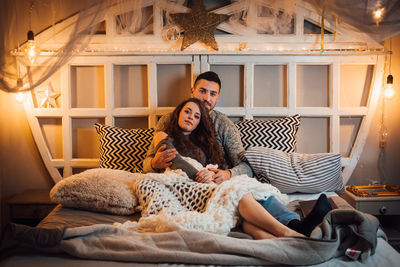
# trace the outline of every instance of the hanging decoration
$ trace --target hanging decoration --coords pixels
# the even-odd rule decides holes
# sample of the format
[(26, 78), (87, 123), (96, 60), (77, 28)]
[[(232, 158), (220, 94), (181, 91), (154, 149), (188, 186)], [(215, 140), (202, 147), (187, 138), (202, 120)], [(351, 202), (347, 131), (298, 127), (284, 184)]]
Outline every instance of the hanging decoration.
[(373, 15), (373, 19), (375, 20), (376, 24), (376, 26), (379, 26), (379, 24), (382, 20), (385, 12), (385, 8), (381, 6), (381, 5), (380, 1), (377, 1), (376, 8), (374, 9), (372, 13)]
[(203, 3), (202, 0), (195, 0), (192, 5), (190, 13), (179, 13), (171, 14), (171, 18), (179, 25), (184, 28), (184, 36), (181, 48), (182, 51), (191, 45), (198, 41), (200, 41), (209, 46), (214, 50), (218, 50), (218, 45), (214, 37), (214, 33), (218, 25), (225, 21), (229, 18), (229, 15), (212, 13), (213, 12), (207, 12)]
[(395, 94), (395, 92), (393, 86), (393, 76), (391, 73), (391, 64), (392, 46), (392, 38), (390, 38), (390, 47), (389, 64), (389, 75), (387, 76), (385, 89), (384, 90), (384, 98), (389, 99), (393, 98)]
[(180, 34), (179, 27), (175, 25), (169, 25), (165, 27), (164, 27), (162, 31), (162, 35), (163, 39), (169, 42), (173, 43), (178, 41), (180, 37)]
[(35, 42), (34, 38), (34, 34), (32, 30), (31, 29), (31, 21), (32, 13), (34, 6), (33, 2), (32, 1), (29, 13), (29, 30), (27, 33), (27, 44), (24, 50), (25, 57), (26, 57), (30, 65), (33, 65), (37, 57), (40, 53), (40, 49), (39, 48)]
[(57, 108), (57, 104), (56, 100), (60, 95), (60, 93), (57, 93), (53, 91), (51, 85), (47, 85), (44, 89), (40, 90), (39, 89), (36, 93), (39, 103), (39, 99), (41, 100), (40, 103), (39, 107), (42, 108)]

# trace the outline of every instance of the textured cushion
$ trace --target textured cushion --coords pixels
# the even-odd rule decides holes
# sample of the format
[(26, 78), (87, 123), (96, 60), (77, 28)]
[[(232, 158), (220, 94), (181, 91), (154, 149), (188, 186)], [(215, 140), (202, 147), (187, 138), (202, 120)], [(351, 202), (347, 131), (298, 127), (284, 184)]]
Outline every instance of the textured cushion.
[(132, 172), (142, 172), (144, 159), (153, 137), (154, 130), (153, 128), (145, 129), (123, 129), (118, 127), (108, 126), (96, 123), (95, 128), (99, 135), (101, 152), (100, 157), (100, 168), (106, 168), (124, 170)]
[(300, 122), (300, 116), (298, 114), (275, 120), (245, 120), (234, 123), (239, 130), (244, 149), (255, 146), (261, 146), (280, 150), (286, 152), (295, 152), (296, 148), (296, 135)]
[(144, 174), (134, 174), (127, 171), (97, 168), (88, 170), (78, 174), (73, 175), (62, 180), (55, 185), (50, 192), (50, 197), (52, 201), (63, 205), (63, 206), (108, 213), (122, 215), (126, 215), (133, 214), (137, 205), (137, 200), (133, 190), (132, 181)]
[(305, 193), (317, 193), (325, 191), (334, 191), (338, 193), (344, 193), (344, 187), (341, 174), (341, 155), (332, 153), (305, 154), (295, 153), (286, 153), (281, 151), (263, 147), (252, 147), (245, 151), (245, 160), (247, 160), (252, 168), (255, 176), (259, 181), (269, 183), (278, 188), (281, 192), (286, 193), (300, 192)]

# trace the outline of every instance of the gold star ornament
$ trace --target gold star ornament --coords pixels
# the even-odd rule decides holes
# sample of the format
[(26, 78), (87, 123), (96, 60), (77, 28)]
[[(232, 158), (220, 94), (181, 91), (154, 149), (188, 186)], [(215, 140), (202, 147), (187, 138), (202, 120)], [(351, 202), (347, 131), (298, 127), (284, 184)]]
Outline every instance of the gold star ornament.
[(191, 9), (193, 10), (189, 13), (182, 13), (170, 14), (175, 23), (183, 27), (184, 31), (184, 36), (181, 48), (181, 52), (182, 51), (197, 41), (201, 41), (215, 50), (218, 50), (218, 46), (216, 40), (215, 42), (214, 33), (218, 25), (228, 19), (230, 15), (211, 13), (213, 12), (207, 12), (203, 3), (202, 0), (194, 0)]

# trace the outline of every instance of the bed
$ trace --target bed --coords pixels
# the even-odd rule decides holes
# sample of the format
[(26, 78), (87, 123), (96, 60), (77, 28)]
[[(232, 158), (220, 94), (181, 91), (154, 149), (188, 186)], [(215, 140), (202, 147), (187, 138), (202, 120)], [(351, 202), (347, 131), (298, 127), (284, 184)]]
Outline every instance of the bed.
[[(161, 234), (150, 234), (141, 235), (135, 238), (136, 246), (136, 251), (132, 250), (127, 257), (123, 255), (129, 247), (119, 250), (113, 255), (105, 256), (100, 249), (86, 258), (75, 251), (71, 250), (69, 246), (47, 246), (43, 244), (36, 246), (29, 245), (29, 235), (26, 228), (18, 228), (16, 225), (7, 229), (7, 233), (3, 238), (3, 242), (15, 242), (15, 238), (10, 238), (8, 234), (18, 235), (19, 231), (25, 233), (25, 240), (20, 240), (18, 245), (9, 243), (10, 249), (3, 251), (2, 266), (58, 266), (132, 266), (161, 265), (159, 266), (182, 264), (227, 265), (270, 265), (283, 264), (287, 258), (280, 255), (281, 263), (266, 260), (270, 257), (263, 257), (257, 254), (257, 248), (268, 247), (268, 244), (259, 245), (262, 241), (249, 240), (249, 236), (235, 229), (227, 236), (191, 231), (177, 231)], [(43, 230), (41, 231), (68, 228), (73, 229), (88, 230), (95, 225), (111, 225), (116, 222), (122, 223), (127, 220), (138, 220), (139, 213), (129, 216), (121, 216), (65, 207), (59, 205), (35, 228)], [(335, 266), (339, 264), (349, 266), (395, 266), (400, 256), (386, 241), (384, 234), (379, 229), (375, 253), (362, 261), (353, 260), (346, 255), (336, 256), (326, 261), (321, 262), (315, 266)], [(290, 208), (296, 210), (301, 214), (300, 204), (305, 203), (316, 198), (320, 194), (290, 194)], [(335, 209), (352, 210), (351, 206), (336, 194), (331, 192), (328, 196)], [(287, 245), (294, 241), (287, 238), (280, 241)], [(85, 233), (87, 237), (91, 235), (96, 236), (93, 229)], [(187, 244), (188, 240), (195, 242), (196, 249)], [(88, 238), (83, 242), (95, 242), (99, 240)], [(252, 250), (243, 249), (247, 242)], [(304, 264), (299, 261), (295, 265), (312, 265), (308, 263)], [(152, 240), (148, 242), (140, 243), (140, 240)], [(75, 238), (64, 239), (61, 243)], [(149, 239), (148, 235), (156, 235)], [(97, 250), (103, 246), (98, 244)], [(97, 259), (92, 257), (97, 253)], [(306, 258), (316, 258), (310, 255)], [(320, 245), (325, 243), (316, 241)], [(293, 242), (290, 246), (294, 246)]]
[[(303, 154), (295, 152), (295, 137), (299, 122), (299, 116), (295, 114), (278, 120), (258, 122), (263, 124), (261, 132), (270, 133), (270, 127), (279, 128), (287, 139), (270, 145), (254, 139), (246, 140), (246, 131), (253, 132), (250, 128), (256, 121), (243, 121), (236, 124), (246, 149), (242, 157), (252, 168), (255, 179), (244, 176), (236, 176), (223, 183), (209, 201), (207, 211), (203, 213), (183, 212), (175, 216), (140, 217), (139, 207), (134, 184), (144, 178), (165, 183), (173, 183), (189, 179), (186, 174), (179, 170), (145, 174), (140, 172), (143, 155), (142, 150), (148, 147), (147, 137), (153, 133), (154, 129), (126, 129), (98, 124), (94, 126), (99, 136), (101, 147), (100, 168), (90, 169), (63, 179), (54, 186), (50, 193), (52, 200), (59, 204), (48, 216), (35, 227), (11, 224), (6, 227), (1, 244), (2, 266), (63, 266), (71, 265), (75, 266), (164, 265), (169, 264), (200, 265), (308, 265), (335, 266), (339, 264), (351, 266), (395, 266), (400, 260), (400, 255), (387, 242), (385, 234), (379, 227), (379, 222), (374, 216), (357, 211), (339, 196), (344, 190), (340, 154), (331, 153)], [(322, 192), (328, 195), (334, 209), (326, 215), (322, 223), (314, 229), (310, 238), (279, 238), (264, 240), (254, 240), (235, 226), (238, 219), (234, 213), (235, 205), (221, 204), (221, 199), (240, 199), (240, 195), (251, 191), (255, 198), (262, 199), (267, 191), (271, 194), (284, 193), (282, 201), (302, 216)], [(134, 142), (136, 150), (130, 150), (130, 158), (140, 159), (119, 165), (118, 156), (126, 146), (120, 142)], [(231, 212), (231, 220), (225, 220), (225, 212)], [(277, 193), (270, 188), (278, 188)]]

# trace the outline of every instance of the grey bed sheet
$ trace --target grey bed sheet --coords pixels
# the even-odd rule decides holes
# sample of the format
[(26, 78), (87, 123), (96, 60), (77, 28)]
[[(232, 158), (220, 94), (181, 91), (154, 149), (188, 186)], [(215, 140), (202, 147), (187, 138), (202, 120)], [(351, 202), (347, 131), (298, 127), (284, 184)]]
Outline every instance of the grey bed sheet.
[(79, 209), (64, 207), (60, 204), (55, 207), (53, 211), (38, 224), (37, 227), (47, 228), (58, 227), (72, 227), (87, 226), (95, 224), (112, 224), (116, 222), (122, 223), (128, 220), (135, 221), (139, 220), (140, 216), (140, 213), (136, 213), (132, 215), (128, 216), (123, 216), (104, 213), (88, 211)]
[[(46, 254), (34, 251), (25, 251), (25, 253), (13, 255), (4, 259), (0, 262), (0, 266), (39, 266), (43, 267), (48, 266), (138, 266), (171, 266), (167, 264), (148, 264), (140, 263), (107, 261), (97, 260), (90, 260), (75, 258), (65, 254)], [(112, 224), (115, 222), (124, 222), (127, 220), (138, 220), (140, 216), (139, 212), (130, 216), (121, 216), (95, 212), (63, 207), (59, 205), (36, 227), (43, 228), (57, 228), (72, 227), (87, 226), (95, 224)], [(393, 254), (394, 250), (384, 239), (379, 239), (376, 254), (370, 260), (368, 266), (374, 266), (374, 263), (383, 266), (392, 266), (393, 262)], [(336, 258), (317, 266), (336, 266), (336, 264), (354, 266), (362, 266), (362, 262), (347, 262), (347, 259)], [(345, 209), (353, 209), (347, 202), (338, 196), (329, 197), (334, 204), (334, 208)], [(296, 200), (289, 203), (289, 208), (300, 213), (300, 201)], [(231, 233), (233, 237), (237, 233), (239, 238), (246, 238), (247, 234), (239, 233), (236, 230)], [(174, 266), (185, 266), (182, 264), (171, 264)], [(384, 264), (386, 261), (389, 265)]]
[[(128, 220), (133, 221), (138, 221), (140, 217), (140, 213), (136, 213), (132, 215), (128, 216), (122, 216), (104, 213), (95, 212), (72, 208), (67, 208), (59, 204), (52, 212), (37, 225), (37, 227), (46, 228), (55, 228), (87, 226), (95, 224), (112, 224), (116, 222), (122, 223)], [(334, 208), (345, 209), (353, 209), (345, 200), (338, 196), (331, 196), (329, 198)], [(303, 216), (301, 210), (300, 205), (302, 201), (297, 200), (293, 200), (288, 204), (289, 209), (298, 213)], [(240, 228), (236, 228), (231, 232), (236, 232), (240, 231)], [(318, 194), (314, 197), (317, 198)]]

